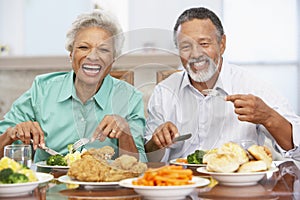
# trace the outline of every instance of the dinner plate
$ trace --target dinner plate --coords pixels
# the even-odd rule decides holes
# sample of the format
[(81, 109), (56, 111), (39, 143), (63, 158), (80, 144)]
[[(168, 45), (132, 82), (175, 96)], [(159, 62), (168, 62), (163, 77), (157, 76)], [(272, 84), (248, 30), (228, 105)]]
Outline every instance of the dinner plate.
[(9, 197), (25, 195), (32, 192), (39, 184), (48, 182), (52, 180), (53, 179), (53, 175), (52, 175), (45, 173), (36, 172), (36, 175), (38, 179), (38, 181), (24, 183), (8, 184), (0, 184), (0, 197)]
[(170, 199), (175, 200), (179, 199), (183, 199), (188, 195), (193, 192), (193, 190), (197, 187), (205, 186), (209, 184), (210, 182), (209, 180), (204, 178), (193, 176), (192, 181), (194, 184), (187, 185), (173, 186), (144, 186), (134, 185), (133, 186), (132, 181), (137, 180), (137, 178), (132, 178), (121, 180), (119, 183), (120, 186), (128, 188), (132, 188), (139, 194), (143, 196), (147, 199), (159, 200)]
[(198, 167), (202, 167), (207, 165), (205, 164), (191, 164), (182, 162), (178, 162), (177, 159), (172, 159), (174, 160), (170, 160), (170, 164), (182, 165), (183, 166)]
[(73, 179), (67, 175), (66, 175), (59, 177), (58, 180), (59, 181), (63, 183), (72, 184), (76, 184), (84, 187), (88, 189), (94, 189), (109, 188), (119, 186), (119, 182), (86, 182)]
[(227, 173), (215, 172), (211, 172), (207, 171), (205, 167), (200, 167), (196, 169), (198, 172), (210, 175), (219, 182), (219, 184), (223, 185), (234, 186), (243, 186), (254, 185), (258, 183), (267, 173), (273, 173), (278, 171), (278, 168), (274, 167), (271, 167), (269, 170), (265, 171), (258, 172), (238, 173)]
[(44, 168), (59, 169), (69, 169), (69, 166), (63, 166), (53, 165), (55, 166), (48, 165), (47, 166), (46, 161), (39, 161), (41, 162), (37, 162), (36, 165), (38, 167)]

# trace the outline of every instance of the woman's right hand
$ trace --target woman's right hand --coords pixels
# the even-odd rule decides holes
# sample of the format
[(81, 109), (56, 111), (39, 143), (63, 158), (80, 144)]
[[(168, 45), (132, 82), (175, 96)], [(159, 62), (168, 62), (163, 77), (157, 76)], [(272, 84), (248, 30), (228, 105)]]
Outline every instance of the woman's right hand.
[(23, 122), (18, 124), (14, 127), (9, 130), (7, 130), (8, 132), (9, 137), (14, 141), (16, 140), (20, 140), (24, 143), (26, 144), (30, 144), (30, 140), (33, 139), (33, 148), (37, 150), (38, 146), (45, 147), (44, 137), (44, 133), (41, 128), (38, 122), (26, 121), (28, 122)]

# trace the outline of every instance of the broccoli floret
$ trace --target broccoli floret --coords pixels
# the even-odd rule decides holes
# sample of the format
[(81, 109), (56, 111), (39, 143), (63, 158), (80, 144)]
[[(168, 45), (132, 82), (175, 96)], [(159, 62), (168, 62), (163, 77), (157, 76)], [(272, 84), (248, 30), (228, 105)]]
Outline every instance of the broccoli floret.
[(10, 168), (6, 168), (0, 171), (0, 183), (5, 183), (3, 184), (7, 183), (11, 183), (9, 181), (9, 176), (13, 174), (15, 172)]
[(67, 162), (65, 158), (64, 157), (64, 156), (57, 154), (58, 155), (53, 155), (49, 157), (48, 158), (46, 162), (46, 164), (52, 166), (56, 165), (61, 166), (67, 166)]
[(203, 157), (206, 152), (202, 150), (196, 150), (195, 152), (187, 156), (187, 160), (189, 164), (202, 164), (203, 162)]
[(20, 173), (14, 173), (10, 175), (9, 176), (9, 183), (24, 183), (29, 182), (29, 178), (25, 175)]

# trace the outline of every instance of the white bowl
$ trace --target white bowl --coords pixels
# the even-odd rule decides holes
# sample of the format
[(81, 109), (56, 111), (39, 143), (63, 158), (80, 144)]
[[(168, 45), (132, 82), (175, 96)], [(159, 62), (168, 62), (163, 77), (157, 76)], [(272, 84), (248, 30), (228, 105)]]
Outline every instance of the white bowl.
[(219, 182), (219, 184), (223, 185), (234, 186), (245, 186), (254, 185), (258, 183), (267, 173), (273, 173), (278, 171), (278, 168), (274, 167), (272, 167), (267, 171), (256, 172), (242, 173), (227, 173), (215, 172), (211, 172), (207, 171), (205, 167), (201, 167), (197, 168), (197, 170), (198, 172), (210, 175)]
[(138, 179), (136, 178), (132, 178), (119, 181), (119, 185), (123, 187), (132, 188), (139, 194), (145, 197), (145, 199), (158, 200), (173, 199), (171, 200), (183, 199), (188, 195), (193, 192), (196, 187), (199, 187), (208, 185), (211, 182), (207, 179), (193, 176), (192, 180), (194, 184), (178, 186), (144, 186), (134, 185), (133, 186), (132, 181)]
[(39, 184), (47, 182), (53, 179), (53, 175), (48, 174), (44, 173), (36, 172), (36, 175), (38, 179), (38, 181), (32, 182), (23, 183), (11, 184), (0, 184), (0, 197), (9, 197), (16, 196), (25, 195), (32, 192)]

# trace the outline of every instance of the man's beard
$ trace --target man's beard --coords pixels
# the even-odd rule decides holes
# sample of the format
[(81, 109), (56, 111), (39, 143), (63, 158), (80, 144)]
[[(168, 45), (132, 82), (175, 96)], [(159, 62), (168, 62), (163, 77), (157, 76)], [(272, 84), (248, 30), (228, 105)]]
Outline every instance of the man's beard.
[[(214, 61), (207, 56), (200, 56), (200, 57), (196, 59), (192, 59), (188, 60), (188, 61), (186, 69), (191, 78), (196, 82), (206, 82), (211, 79), (216, 72), (217, 71), (220, 60), (220, 58), (219, 57), (218, 62), (216, 65)], [(192, 63), (196, 63), (199, 62), (199, 63), (203, 62), (203, 65), (209, 64), (207, 68), (202, 70), (198, 70), (195, 72), (192, 70), (190, 64)]]

